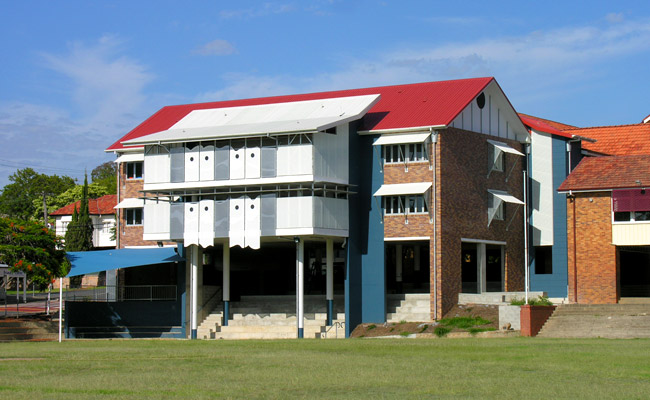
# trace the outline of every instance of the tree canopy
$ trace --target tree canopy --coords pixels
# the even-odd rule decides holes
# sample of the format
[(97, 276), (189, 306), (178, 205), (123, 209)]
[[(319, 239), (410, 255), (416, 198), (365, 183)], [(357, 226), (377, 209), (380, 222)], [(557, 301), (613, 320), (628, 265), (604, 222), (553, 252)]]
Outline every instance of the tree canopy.
[(92, 220), (89, 214), (88, 195), (88, 189), (87, 176), (84, 181), (82, 192), (82, 197), (79, 211), (75, 208), (73, 211), (72, 221), (68, 224), (65, 236), (65, 247), (67, 251), (85, 251), (92, 250), (93, 246), (92, 240), (93, 234), (93, 225)]
[[(101, 186), (105, 188), (107, 192), (106, 194), (116, 194), (117, 190), (117, 164), (112, 161), (108, 161), (98, 166), (92, 170), (91, 174), (92, 184), (96, 184)], [(94, 198), (91, 194), (89, 198)]]
[[(38, 200), (42, 203), (43, 192), (48, 196), (56, 196), (75, 186), (75, 182), (73, 178), (67, 176), (47, 175), (38, 173), (30, 168), (27, 168), (18, 170), (8, 178), (12, 183), (5, 186), (0, 195), (0, 213), (4, 216), (23, 220), (36, 219), (42, 219), (42, 215), (38, 214), (35, 204)], [(40, 208), (42, 214), (42, 206)]]
[[(69, 204), (71, 204), (81, 200), (83, 196), (83, 185), (77, 185), (56, 196), (47, 198), (47, 203), (48, 213), (55, 211)], [(88, 190), (87, 194), (89, 199), (95, 199), (111, 193), (109, 193), (103, 185), (94, 182), (89, 184), (88, 185)], [(38, 200), (34, 200), (34, 205), (37, 215), (42, 215), (42, 199)]]
[(39, 223), (32, 221), (24, 221), (7, 218), (0, 218), (0, 260), (8, 265), (13, 272), (24, 271), (28, 279), (37, 284), (42, 291), (56, 278), (64, 276), (68, 273), (70, 265), (65, 256), (65, 251), (60, 249), (60, 241), (56, 237), (53, 231), (44, 227)]

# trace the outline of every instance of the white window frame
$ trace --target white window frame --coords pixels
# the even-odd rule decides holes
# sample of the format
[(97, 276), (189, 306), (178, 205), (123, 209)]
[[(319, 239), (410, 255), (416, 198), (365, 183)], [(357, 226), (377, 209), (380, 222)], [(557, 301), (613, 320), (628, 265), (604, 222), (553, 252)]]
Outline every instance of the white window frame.
[(407, 143), (388, 145), (382, 145), (382, 158), (384, 165), (391, 165), (404, 163), (409, 164), (407, 163), (427, 162), (429, 161), (429, 157), (427, 145), (427, 141), (419, 143)]
[(627, 213), (630, 215), (630, 219), (625, 221), (616, 221), (614, 217), (616, 212), (612, 211), (611, 216), (612, 225), (613, 224), (646, 224), (650, 223), (650, 219), (646, 220), (636, 220), (636, 216), (635, 213), (637, 213), (650, 212), (650, 210), (645, 210), (643, 211), (635, 211), (617, 212), (620, 213)]
[[(125, 167), (125, 176), (127, 180), (142, 180), (144, 177), (144, 162), (142, 161), (134, 161), (132, 162), (126, 162)], [(137, 164), (141, 165), (140, 166), (140, 176), (137, 176)], [(132, 168), (133, 176), (129, 178), (130, 171)]]
[[(382, 207), (385, 216), (394, 215), (425, 215), (429, 212), (427, 203), (423, 194), (411, 194), (409, 195), (382, 196)], [(412, 210), (410, 206), (412, 200), (415, 207)], [(391, 208), (387, 207), (388, 203), (392, 205)]]
[[(142, 226), (144, 222), (144, 213), (143, 208), (127, 208), (125, 209), (124, 210), (124, 215), (125, 225), (128, 226)], [(137, 220), (137, 213), (138, 209), (140, 213), (140, 223), (135, 223)]]
[[(490, 194), (488, 197), (488, 216), (494, 212), (492, 219), (492, 221), (495, 220), (503, 221), (505, 217), (505, 211), (504, 206), (505, 202), (495, 199), (495, 196)], [(494, 204), (496, 200), (499, 204), (495, 211)]]

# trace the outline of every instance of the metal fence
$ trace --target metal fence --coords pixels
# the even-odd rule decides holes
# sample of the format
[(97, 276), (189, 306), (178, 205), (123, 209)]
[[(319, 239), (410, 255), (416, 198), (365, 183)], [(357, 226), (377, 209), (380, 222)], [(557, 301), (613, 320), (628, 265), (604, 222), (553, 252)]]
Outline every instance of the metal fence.
[(87, 287), (67, 288), (64, 294), (64, 301), (89, 302), (112, 302), (135, 301), (173, 301), (177, 300), (177, 287), (174, 285), (130, 285), (128, 286), (111, 286)]

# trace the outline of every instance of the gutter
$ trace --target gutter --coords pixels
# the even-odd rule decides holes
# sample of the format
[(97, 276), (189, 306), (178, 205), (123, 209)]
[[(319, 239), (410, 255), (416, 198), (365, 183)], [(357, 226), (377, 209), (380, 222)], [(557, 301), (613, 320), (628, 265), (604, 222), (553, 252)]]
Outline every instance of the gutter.
[(435, 130), (447, 129), (449, 127), (446, 125), (429, 125), (425, 126), (402, 128), (388, 129), (374, 130), (370, 130), (356, 131), (360, 135), (383, 134), (399, 133), (420, 132), (431, 132)]

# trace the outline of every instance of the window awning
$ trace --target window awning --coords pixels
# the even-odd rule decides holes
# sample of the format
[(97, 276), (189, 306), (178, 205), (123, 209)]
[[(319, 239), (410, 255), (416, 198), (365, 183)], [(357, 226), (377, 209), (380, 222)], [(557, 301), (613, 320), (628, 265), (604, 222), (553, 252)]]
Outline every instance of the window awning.
[(374, 194), (374, 196), (389, 196), (396, 195), (419, 194), (423, 194), (432, 186), (432, 182), (421, 182), (419, 183), (388, 184), (386, 184), (381, 186)]
[(504, 152), (521, 156), (525, 155), (517, 150), (516, 150), (505, 143), (492, 140), (488, 139), (487, 142), (492, 145), (496, 148)]
[(167, 130), (123, 142), (124, 146), (131, 146), (162, 143), (172, 143), (216, 139), (253, 137), (258, 136), (297, 133), (308, 133), (321, 131), (362, 118), (380, 99), (380, 94), (368, 95), (260, 105), (209, 109), (192, 111), (173, 126)]
[(383, 145), (403, 144), (408, 143), (422, 143), (430, 136), (430, 132), (425, 133), (405, 134), (385, 134), (380, 136), (373, 144), (374, 146)]
[(185, 260), (175, 252), (175, 248), (171, 247), (163, 247), (161, 248), (149, 248), (137, 249), (133, 248), (96, 251), (72, 252), (67, 252), (66, 255), (72, 265), (71, 269), (67, 276), (69, 277), (76, 276), (121, 268), (125, 268), (165, 263), (183, 261)]
[(140, 161), (144, 161), (144, 153), (138, 152), (136, 153), (128, 153), (124, 154), (117, 158), (114, 162), (116, 163), (131, 162)]
[(130, 198), (128, 198), (123, 200), (118, 204), (114, 207), (115, 209), (136, 208), (140, 208), (144, 207), (144, 199)]
[(507, 192), (495, 190), (488, 190), (488, 192), (500, 200), (509, 203), (518, 204), (523, 206), (524, 202), (509, 194)]

